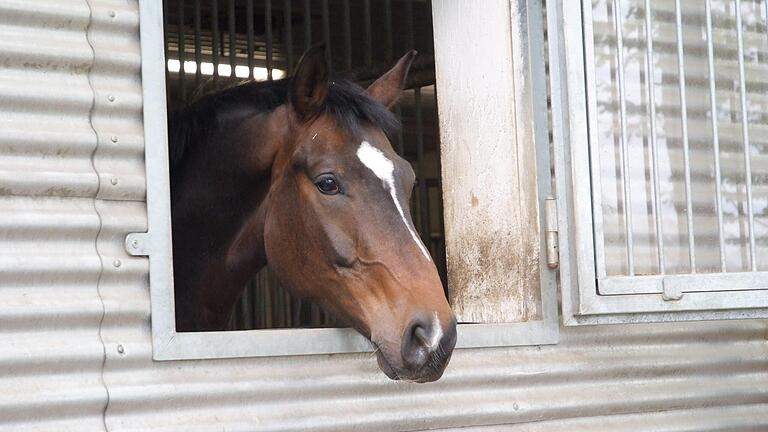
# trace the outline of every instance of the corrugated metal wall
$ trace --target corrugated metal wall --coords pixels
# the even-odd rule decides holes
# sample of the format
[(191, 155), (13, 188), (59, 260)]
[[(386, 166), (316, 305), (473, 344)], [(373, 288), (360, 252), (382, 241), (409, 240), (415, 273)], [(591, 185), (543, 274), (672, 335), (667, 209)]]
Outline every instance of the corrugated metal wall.
[(138, 8), (136, 0), (0, 0), (0, 257), (0, 430), (201, 430), (405, 430), (514, 423), (510, 431), (768, 430), (768, 323), (753, 321), (566, 328), (558, 346), (457, 351), (444, 378), (436, 384), (416, 385), (389, 382), (379, 371), (371, 354), (336, 355), (208, 361), (152, 362), (147, 259), (128, 257), (123, 248), (124, 234), (145, 229)]

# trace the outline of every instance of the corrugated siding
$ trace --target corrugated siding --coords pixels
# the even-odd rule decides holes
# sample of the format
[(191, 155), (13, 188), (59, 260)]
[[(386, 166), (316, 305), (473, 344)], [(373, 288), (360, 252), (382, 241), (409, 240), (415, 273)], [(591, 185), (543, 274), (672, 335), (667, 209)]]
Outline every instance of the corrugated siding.
[(0, 389), (0, 429), (9, 430), (108, 430), (243, 430), (404, 430), (512, 423), (508, 430), (535, 431), (553, 430), (616, 431), (768, 430), (768, 323), (757, 321), (563, 328), (558, 346), (465, 350), (457, 351), (444, 378), (436, 384), (416, 385), (389, 382), (378, 370), (373, 355), (363, 354), (204, 361), (152, 362), (147, 260), (127, 256), (122, 245), (126, 233), (146, 229), (142, 151), (140, 67), (137, 0), (60, 1), (0, 0), (0, 246)]

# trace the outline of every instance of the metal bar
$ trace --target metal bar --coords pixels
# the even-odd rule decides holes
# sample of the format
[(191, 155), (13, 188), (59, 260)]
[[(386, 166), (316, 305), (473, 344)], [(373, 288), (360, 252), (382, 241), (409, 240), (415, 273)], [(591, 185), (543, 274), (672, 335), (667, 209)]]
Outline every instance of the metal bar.
[(266, 60), (265, 65), (267, 69), (267, 79), (272, 82), (273, 76), (273, 45), (272, 22), (272, 4), (271, 0), (265, 0), (265, 31), (266, 53)]
[(235, 79), (236, 59), (236, 28), (235, 5), (235, 0), (229, 0), (228, 17), (229, 48), (229, 62), (231, 70), (230, 71), (230, 77)]
[(202, 73), (201, 69), (202, 59), (201, 34), (201, 15), (200, 0), (194, 0), (194, 45), (196, 69), (195, 77), (196, 87), (199, 87), (202, 81)]
[(322, 0), (322, 17), (323, 35), (323, 39), (326, 44), (326, 59), (329, 65), (332, 65), (331, 41), (330, 28), (330, 24), (329, 7), (328, 0)]
[(364, 18), (364, 43), (365, 65), (369, 67), (373, 64), (372, 49), (372, 38), (371, 15), (371, 5), (370, 0), (363, 0)]
[(292, 0), (284, 0), (284, 42), (286, 62), (286, 73), (289, 74), (293, 71), (293, 40), (292, 17)]
[(304, 40), (305, 50), (311, 46), (312, 42), (311, 17), (311, 0), (304, 0)]
[(406, 49), (413, 49), (415, 44), (414, 28), (413, 5), (413, 0), (407, 0), (405, 1), (406, 41)]
[(351, 25), (351, 21), (350, 0), (343, 0), (343, 21), (345, 52), (345, 57), (344, 70), (348, 71), (352, 69), (352, 44)]
[(623, 191), (622, 197), (625, 216), (625, 236), (627, 252), (627, 257), (628, 275), (634, 275), (633, 243), (631, 197), (631, 181), (629, 167), (629, 158), (626, 139), (627, 134), (626, 107), (626, 102), (624, 82), (623, 27), (622, 21), (621, 0), (614, 0), (614, 24), (616, 33), (617, 55), (617, 82), (619, 95), (620, 113), (620, 145), (621, 163), (620, 170), (622, 179)]
[(659, 194), (660, 181), (659, 176), (658, 149), (656, 127), (656, 115), (653, 58), (653, 40), (652, 17), (651, 0), (645, 0), (645, 27), (647, 44), (646, 49), (646, 82), (648, 93), (649, 119), (650, 143), (652, 158), (652, 196), (655, 215), (654, 219), (656, 231), (657, 260), (658, 272), (663, 275), (665, 273), (664, 262), (664, 252), (663, 229), (661, 218), (661, 202)]
[(705, 0), (705, 9), (707, 48), (708, 72), (711, 108), (713, 155), (714, 160), (715, 180), (716, 210), (717, 214), (719, 247), (721, 271), (726, 272), (725, 240), (723, 224), (722, 197), (721, 184), (722, 182), (721, 175), (718, 122), (717, 117), (716, 82), (712, 17), (711, 0)]
[(211, 16), (212, 38), (212, 51), (213, 73), (213, 79), (214, 83), (218, 82), (219, 76), (218, 66), (220, 61), (219, 57), (220, 49), (219, 19), (218, 14), (218, 0), (211, 0)]
[(247, 64), (249, 69), (248, 76), (249, 80), (254, 78), (254, 32), (254, 13), (253, 0), (246, 0), (246, 15), (247, 49)]
[(684, 168), (687, 222), (690, 269), (690, 273), (696, 273), (695, 246), (695, 242), (693, 228), (693, 217), (690, 164), (687, 107), (684, 50), (683, 29), (681, 4), (681, 0), (675, 0), (675, 12), (677, 40), (677, 52), (681, 117), (683, 153), (684, 159)]
[[(168, 18), (170, 14), (169, 13), (168, 1), (163, 1), (163, 13), (164, 53), (164, 58), (166, 62), (164, 66), (166, 83), (170, 83), (169, 77), (170, 75), (168, 66), (169, 54), (169, 22)], [(167, 100), (167, 94), (166, 97)]]
[(186, 92), (185, 55), (185, 24), (184, 26), (185, 17), (184, 11), (185, 5), (185, 0), (178, 0), (177, 19), (178, 27), (177, 31), (178, 35), (178, 47), (179, 71), (178, 80), (179, 78), (179, 99), (182, 101), (186, 101)]
[(414, 107), (415, 111), (417, 159), (419, 199), (420, 223), (421, 239), (428, 248), (432, 239), (430, 239), (431, 234), (429, 216), (429, 206), (428, 199), (427, 180), (425, 172), (426, 168), (424, 158), (424, 150), (422, 116), (421, 87), (414, 88)]
[(753, 206), (752, 201), (752, 184), (750, 150), (750, 142), (748, 126), (748, 116), (746, 94), (746, 84), (744, 62), (743, 31), (742, 27), (741, 6), (741, 0), (735, 0), (736, 11), (737, 43), (739, 73), (740, 93), (740, 99), (742, 118), (741, 118), (744, 147), (745, 179), (747, 202), (748, 224), (749, 250), (751, 271), (757, 271), (754, 222)]
[(385, 41), (384, 48), (385, 58), (388, 62), (394, 60), (393, 50), (393, 40), (392, 17), (392, 9), (391, 0), (384, 0), (384, 12), (385, 34)]

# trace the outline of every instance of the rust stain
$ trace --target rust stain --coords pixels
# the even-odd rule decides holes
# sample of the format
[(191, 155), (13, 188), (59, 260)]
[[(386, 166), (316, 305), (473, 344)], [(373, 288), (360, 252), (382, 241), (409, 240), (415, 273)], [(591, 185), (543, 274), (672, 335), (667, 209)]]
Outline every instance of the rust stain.
[(471, 206), (474, 208), (478, 206), (479, 202), (479, 201), (475, 194), (473, 193), (471, 193)]

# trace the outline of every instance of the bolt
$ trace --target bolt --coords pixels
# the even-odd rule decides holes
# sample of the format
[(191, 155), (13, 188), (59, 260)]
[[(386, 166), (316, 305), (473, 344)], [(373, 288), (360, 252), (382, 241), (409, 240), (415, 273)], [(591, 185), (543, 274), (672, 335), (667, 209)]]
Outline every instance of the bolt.
[(109, 94), (108, 99), (110, 102), (114, 102), (116, 98), (115, 97), (114, 95), (110, 95)]
[(118, 137), (114, 135), (112, 136), (111, 137), (111, 141), (114, 143), (118, 143)]
[(513, 408), (515, 411), (519, 410), (519, 406), (517, 402), (516, 402), (514, 403), (513, 404)]
[(119, 259), (115, 259), (113, 262), (113, 266), (116, 268), (119, 268), (121, 265), (122, 264), (120, 260)]
[(115, 18), (116, 14), (117, 13), (113, 10), (110, 10), (108, 13), (108, 14), (111, 18)]
[(119, 354), (123, 354), (125, 353), (125, 349), (123, 345), (122, 344), (118, 344), (117, 347), (117, 351)]
[(138, 240), (134, 239), (131, 243), (132, 247), (135, 249), (137, 249), (139, 247), (139, 243)]
[(112, 185), (117, 185), (118, 183), (118, 179), (117, 177), (113, 177), (110, 181)]

